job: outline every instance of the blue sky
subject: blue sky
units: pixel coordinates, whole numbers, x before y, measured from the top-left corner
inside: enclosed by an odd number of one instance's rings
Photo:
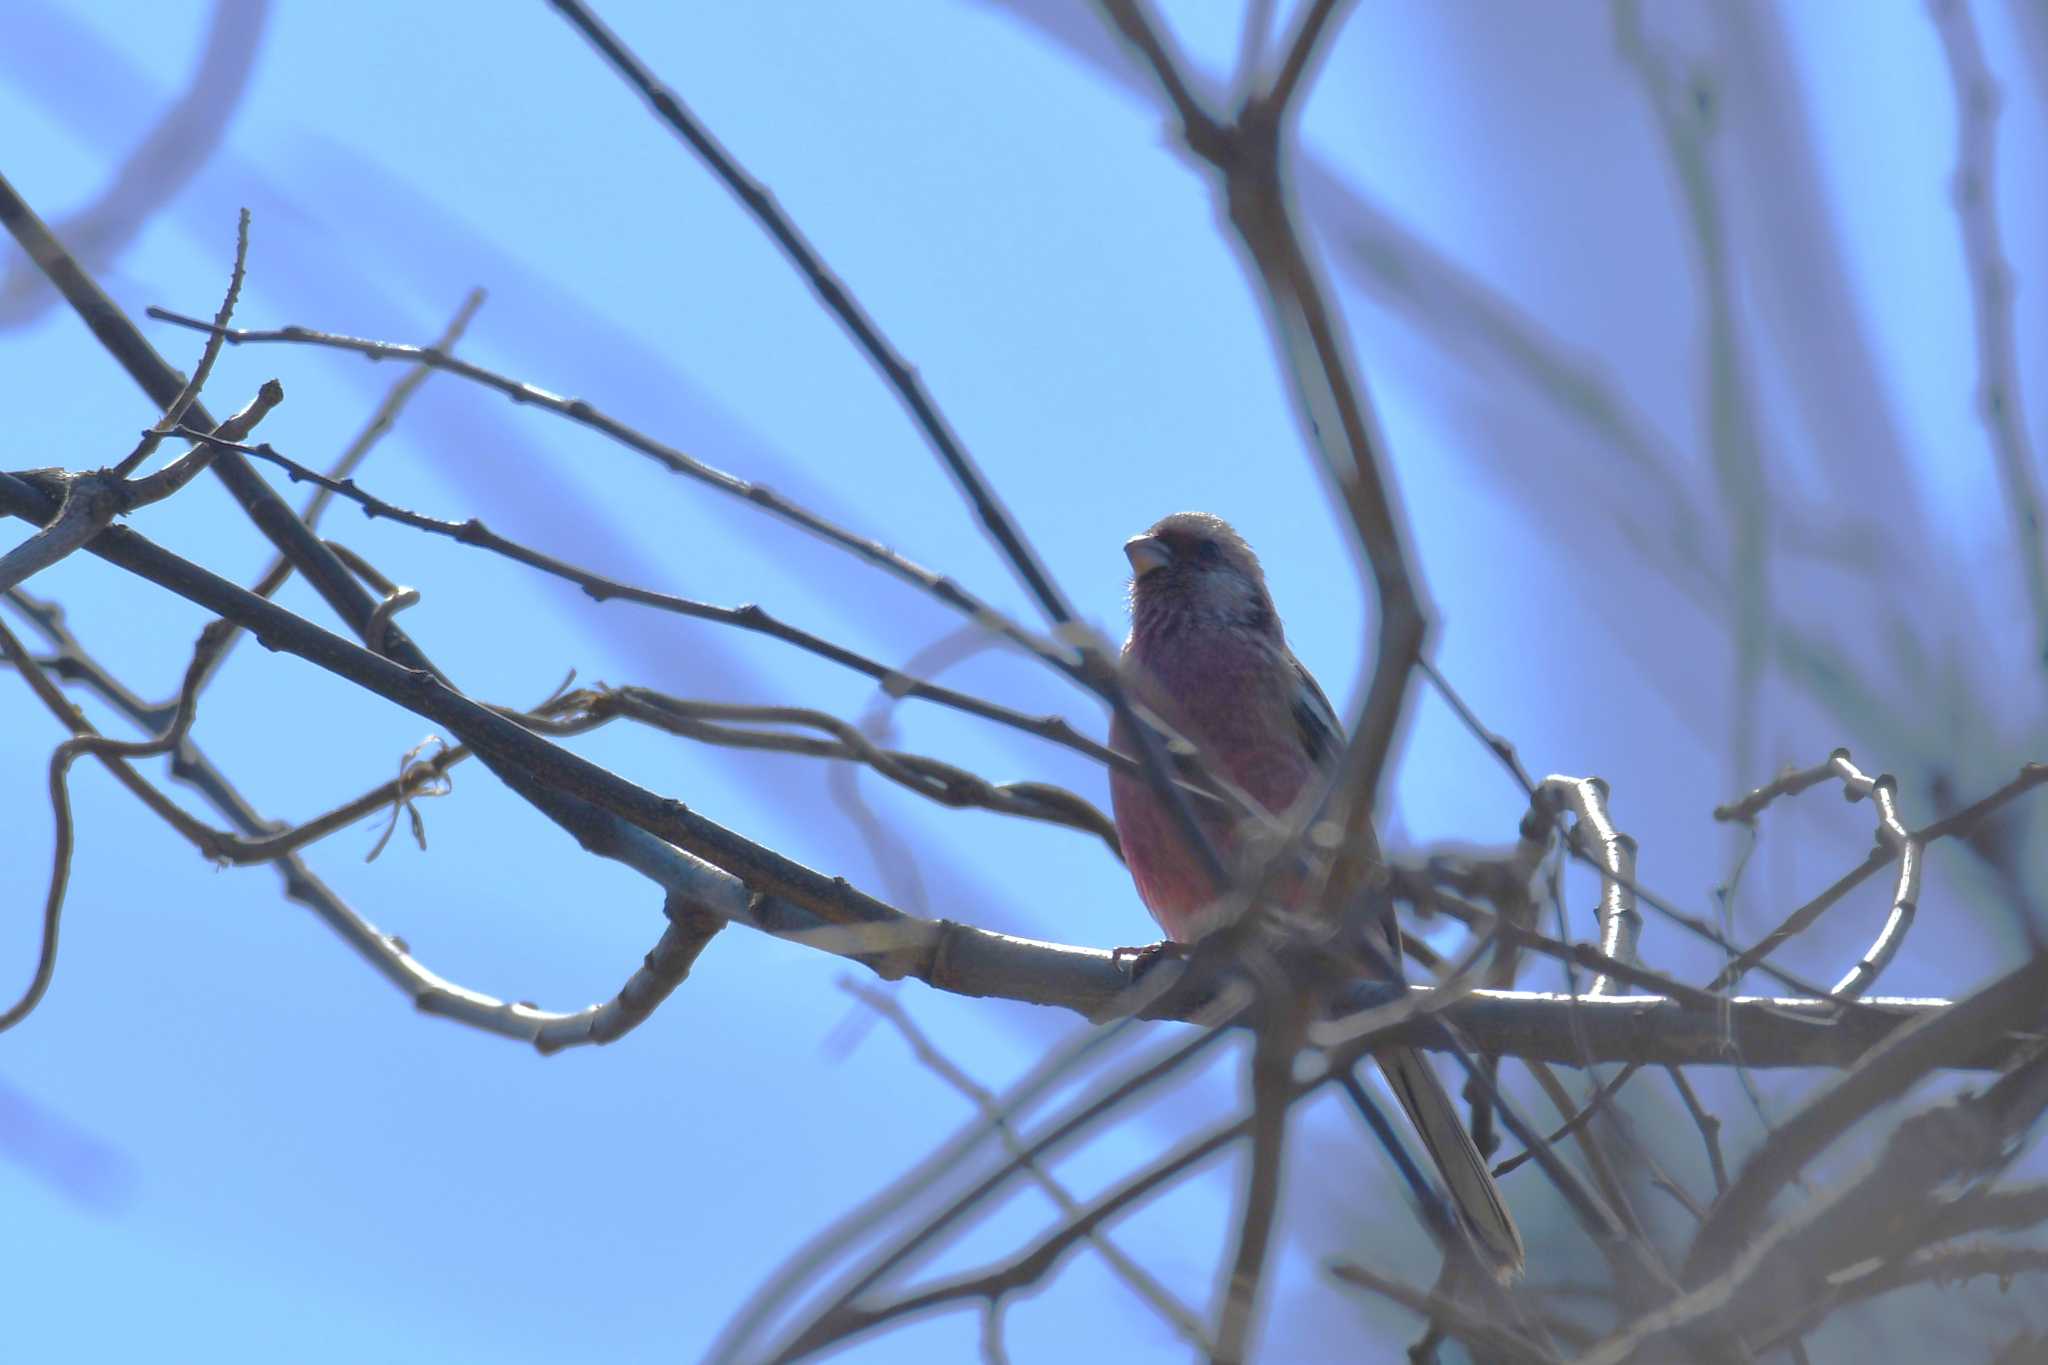
[[[1706,813],[1744,781],[1843,744],[1901,776],[1909,815],[1930,819],[1935,777],[1969,798],[2042,751],[2040,673],[1993,457],[1976,417],[1969,285],[1950,199],[1955,107],[1934,31],[1918,4],[1656,5],[1651,34],[1720,95],[1712,154],[1737,269],[1735,309],[1778,511],[1772,572],[1787,629],[1848,659],[1870,695],[1780,660],[1761,687],[1757,751],[1745,770],[1727,750],[1735,694],[1729,616],[1677,552],[1689,524],[1718,565],[1729,535],[1709,461],[1701,274],[1670,164],[1604,11],[1407,0],[1356,7],[1305,110],[1303,192],[1386,434],[1438,624],[1438,663],[1534,769],[1606,776],[1650,884],[1703,908],[1734,847]],[[260,870],[211,870],[95,768],[74,776],[80,835],[57,985],[0,1054],[12,1341],[24,1359],[696,1359],[738,1303],[814,1230],[923,1154],[971,1113],[881,1025],[862,1031],[833,959],[731,931],[653,1021],[620,1045],[549,1058],[415,1014]],[[1084,616],[1121,631],[1124,537],[1182,507],[1227,514],[1262,552],[1295,647],[1342,706],[1370,663],[1366,595],[1202,176],[1173,154],[1162,116],[1081,5],[982,2],[888,6],[605,6],[606,18],[772,190],[918,369]],[[608,411],[709,462],[798,497],[1029,618],[1030,605],[889,392],[746,216],[547,6],[408,5],[270,6],[248,84],[214,156],[96,270],[123,306],[213,310],[241,204],[255,217],[240,321],[430,341],[471,286],[490,291],[463,354]],[[360,476],[392,502],[493,527],[630,581],[726,605],[749,601],[899,662],[957,625],[942,609],[798,534],[576,428],[437,376]],[[311,861],[351,904],[455,981],[559,1009],[610,996],[660,932],[659,897],[629,873],[595,861],[473,768],[426,814],[427,852],[401,838],[368,865],[373,823],[328,840]],[[1152,936],[1123,871],[1088,838],[862,789],[918,853],[922,897],[849,828],[812,760],[726,753],[614,728],[579,749],[755,838],[925,912],[1045,938],[1111,946]],[[473,696],[531,704],[563,676],[861,714],[872,688],[784,645],[614,604],[338,508],[326,529],[425,595],[405,625]],[[208,30],[204,8],[24,0],[0,57],[6,176],[53,223],[87,209],[187,80]],[[266,813],[307,818],[390,776],[424,724],[282,657],[243,647],[209,694],[194,735]],[[1317,1261],[1350,1250],[1410,1273],[1396,1185],[1335,1109],[1305,1119],[1266,1340],[1273,1359],[1303,1359],[1362,1314],[1393,1343],[1409,1325],[1318,1280]],[[67,312],[0,309],[19,466],[109,463],[154,414]],[[2018,284],[2021,375],[2043,372],[2043,86],[2005,4],[1973,6],[2004,92],[1999,215]],[[1406,738],[1388,822],[1396,846],[1511,839],[1518,795],[1439,704],[1424,699]],[[301,347],[228,352],[207,395],[224,412],[277,376],[288,396],[261,434],[309,464],[333,458],[397,372]],[[58,734],[17,685],[0,678],[0,959],[26,974],[49,845],[43,764]],[[83,556],[36,579],[103,661],[147,696],[172,690],[202,619]],[[1077,1324],[1106,1359],[1182,1359],[1186,1351],[1084,1252],[1007,1317],[1016,1360],[1073,1350]],[[1936,858],[1925,925],[1887,989],[1952,995],[2004,960],[2012,926],[1975,863]],[[1862,855],[1866,817],[1816,795],[1769,827],[1737,912],[1752,933]],[[899,998],[970,1074],[1000,1087],[1082,1026],[1061,1015],[903,988]],[[1232,1175],[1223,1164],[1118,1227],[1118,1238],[1197,1307],[1207,1305]],[[901,746],[1107,798],[1101,774],[1065,751],[909,703],[892,717]],[[1227,1059],[1059,1167],[1091,1192],[1239,1102]],[[269,554],[218,487],[204,482],[137,518],[138,529],[234,578],[253,578]],[[1011,653],[983,651],[945,679],[1100,733],[1099,706]],[[1443,296],[1453,275],[1617,402],[1630,444]],[[979,1325],[959,1314],[844,1353],[848,1360],[963,1359]],[[1793,952],[1801,971],[1839,973],[1878,923],[1874,890]],[[1053,1215],[1027,1194],[934,1263],[957,1269],[1016,1245]],[[1236,10],[1180,2],[1166,12],[1205,71],[1228,67]],[[1646,958],[1696,972],[1695,946],[1653,922]],[[1738,1142],[1759,1130],[1739,1092],[1709,1079]],[[1533,1185],[1509,1193],[1537,1237],[1559,1217]],[[194,337],[149,329],[174,364],[192,364]],[[2037,450],[2045,438],[2040,385],[2023,394]],[[1812,1078],[1763,1077],[1768,1104]],[[328,623],[295,583],[281,600]]]

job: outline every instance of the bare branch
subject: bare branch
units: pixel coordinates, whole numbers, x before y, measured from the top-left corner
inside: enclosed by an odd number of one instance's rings
[[[1929,1071],[1981,1046],[1986,1039],[2038,1027],[2041,1003],[2048,994],[2048,956],[2038,956],[1940,1014],[1928,1017],[1888,1037],[1825,1091],[1786,1120],[1748,1162],[1700,1230],[1685,1266],[1686,1281],[1695,1285],[1729,1268],[1777,1192],[1844,1130],[1885,1100],[1895,1097]]]
[[[0,220],[51,280],[106,349],[163,411],[175,404],[183,387],[182,379],[147,343],[123,312],[99,288],[1,175]],[[376,604],[236,451],[221,451],[210,465],[266,538],[305,572],[308,581],[341,617],[357,629],[367,622]],[[187,409],[187,426],[210,432],[220,426],[197,400]],[[408,666],[431,669],[428,659],[400,635],[397,650]]]
[[[498,770],[516,774],[523,791],[563,793],[676,847],[696,852],[724,873],[669,855],[560,809],[547,812],[672,890],[692,892],[716,913],[865,962],[887,976],[914,975],[941,989],[1058,1004],[1097,1017],[1123,1009],[1127,978],[1111,953],[1043,944],[903,915],[846,884],[797,864],[563,750],[447,687],[430,673],[406,668],[317,628],[261,598],[163,551],[128,528],[116,525],[92,542],[91,552],[257,631],[270,645],[302,657],[452,730]],[[1482,992],[1454,1013],[1460,1030],[1482,1049],[1561,1061],[1713,1062],[1725,1058],[1724,1012],[1703,1013],[1664,997],[1579,1000],[1528,993]],[[1828,1002],[1736,1002],[1725,1008],[1735,1047],[1752,1066],[1853,1058],[1903,1017],[1940,1010],[1938,1005],[1870,1005],[1838,1018],[1839,1027],[1815,1031],[1802,1020],[1835,1018],[1840,1007]],[[16,479],[0,474],[0,506],[31,518],[52,512],[50,499]],[[1207,993],[1191,981],[1147,1005],[1151,1017],[1182,1017],[1202,1009]],[[1452,1045],[1420,1019],[1396,1038],[1428,1047]],[[1347,989],[1344,1006],[1386,997],[1362,982]],[[1953,1064],[1985,1064],[1961,1056]]]
[[[171,464],[149,475],[130,481],[123,492],[124,512],[146,506],[174,494],[214,462],[222,445],[230,446],[245,439],[273,408],[283,401],[283,389],[273,378],[262,385],[255,399],[203,437],[199,444]]]
[[[1184,143],[1223,176],[1218,195],[1261,292],[1284,371],[1293,389],[1301,424],[1339,490],[1371,570],[1378,603],[1375,669],[1333,787],[1346,798],[1346,848],[1366,849],[1376,795],[1406,700],[1413,664],[1421,657],[1429,628],[1417,569],[1409,552],[1383,449],[1363,386],[1353,372],[1349,349],[1294,214],[1286,159],[1291,97],[1276,104],[1250,99],[1230,125],[1219,124],[1189,91],[1181,64],[1148,6],[1137,0],[1100,0],[1107,18],[1150,70],[1179,118]],[[1305,70],[1331,7],[1318,4],[1307,16],[1293,46]]]
[[[906,1297],[885,1308],[871,1311],[858,1308],[855,1301],[909,1262],[934,1240],[999,1191],[1031,1161],[1039,1160],[1119,1111],[1124,1102],[1179,1073],[1228,1035],[1219,1025],[1171,1048],[1087,1099],[1008,1159],[1000,1168],[951,1201],[870,1262],[798,1330],[780,1358],[794,1359],[820,1344],[869,1330],[884,1321],[963,1298],[995,1297],[1037,1281],[1073,1243],[1125,1205],[1172,1179],[1250,1129],[1249,1116],[1183,1149],[1180,1154],[1064,1223],[1036,1250],[991,1273]],[[1243,1008],[1243,999],[1217,1024],[1226,1023]]]
[[[772,1359],[793,1362],[830,1344],[848,1340],[899,1318],[913,1316],[963,1300],[996,1299],[1037,1282],[1053,1269],[1075,1244],[1116,1213],[1187,1174],[1249,1130],[1249,1116],[1188,1143],[1095,1202],[1008,1263],[978,1275],[946,1282],[876,1307],[838,1306],[811,1324]]]
[[[1960,0],[1929,0],[1928,8],[1940,38],[1957,103],[1957,144],[1954,194],[1976,324],[1978,371],[1978,407],[1991,441],[2013,521],[2021,574],[2035,621],[2036,656],[2048,663],[2048,546],[2044,541],[2037,458],[2029,436],[2014,334],[2012,270],[2002,247],[1998,218],[1996,122],[2001,101],[1968,4]]]
[[[155,474],[133,481],[109,470],[72,474],[59,470],[29,471],[23,476],[60,491],[61,501],[53,518],[38,532],[0,558],[0,592],[5,592],[85,545],[116,517],[172,496],[214,460],[213,447],[202,445]],[[217,429],[221,440],[233,442],[247,435],[283,398],[283,390],[276,380],[266,381],[253,401]]]
[[[803,707],[743,705],[686,700],[635,686],[581,691],[550,708],[555,715],[579,710],[592,717],[620,716],[707,743],[853,761],[867,766],[893,782],[935,802],[954,808],[977,808],[1060,825],[1095,835],[1115,854],[1121,855],[1114,822],[1089,802],[1064,788],[1041,782],[994,783],[936,758],[877,747],[855,726],[825,712]],[[833,737],[829,741],[769,730],[735,728],[733,721],[820,729]]]
[[[1098,1018],[1117,1009],[1128,979],[1110,952],[1031,943],[954,924],[914,920],[750,844],[676,806],[577,758],[424,677],[312,627],[260,598],[162,552],[124,527],[112,527],[94,544],[94,551],[214,610],[229,610],[276,645],[331,669],[419,713],[488,738],[501,757],[621,814],[664,838],[705,847],[759,878],[764,897],[700,869],[691,884],[714,912],[865,961],[887,975],[913,974],[941,989],[1058,1004]],[[1708,1013],[1660,996],[1573,999],[1525,992],[1475,992],[1446,1015],[1481,1049],[1565,1062],[1642,1060],[1657,1063],[1723,1062],[1730,1041],[1750,1065],[1838,1064],[1853,1058],[1905,1019],[1938,1015],[1944,1002],[1871,1002],[1844,1016],[1828,1002],[1736,1000]],[[1204,996],[1191,985],[1152,1002],[1150,1017],[1183,1017],[1204,1007]],[[47,511],[47,500],[13,479],[0,475],[0,506]],[[1424,1047],[1447,1046],[1433,1021],[1419,1016],[1392,1037]],[[1346,990],[1345,1009],[1393,998],[1396,990],[1362,983]],[[2005,1044],[1987,1041],[1944,1064],[1989,1066]],[[676,877],[680,866],[647,863],[638,852],[631,854],[649,875]],[[823,933],[819,923],[868,926],[857,932]],[[798,892],[800,899],[784,899],[784,886]]]
[[[1712,1349],[1716,1341],[1764,1340],[1805,1330],[1837,1281],[1837,1274],[1884,1263],[1921,1245],[1927,1226],[1922,1214],[1941,1185],[1969,1181],[2009,1160],[2012,1141],[2032,1125],[2048,1103],[2048,1058],[2038,1052],[1979,1095],[1967,1095],[1909,1117],[1893,1132],[1876,1160],[1859,1177],[1814,1200],[1790,1217],[1750,1231],[1739,1250],[1715,1244],[1725,1263],[1689,1264],[1688,1292],[1638,1318],[1582,1357],[1586,1365],[1619,1365],[1653,1343],[1676,1335]],[[1700,1234],[1702,1244],[1715,1224],[1712,1218]],[[2024,970],[2040,981],[2037,963]]]
[[[898,1000],[875,987],[843,978],[838,984],[896,1027],[918,1060],[971,1102],[1000,1136],[1003,1146],[1063,1213],[1071,1218],[1080,1212],[1081,1204],[1041,1163],[1027,1154],[1021,1138],[1003,1105],[984,1087],[973,1081],[932,1042]],[[1141,1300],[1151,1306],[1185,1340],[1205,1352],[1210,1348],[1206,1332],[1198,1317],[1150,1273],[1143,1269],[1098,1227],[1087,1238],[1108,1265]]]
[[[1706,1110],[1680,1067],[1668,1065],[1665,1069],[1700,1133],[1714,1182],[1717,1199],[1726,1195],[1729,1183],[1720,1141],[1721,1121]]]
[[[1773,1349],[1790,1334],[1811,1329],[1822,1317],[1842,1306],[1919,1285],[1955,1286],[1974,1278],[1994,1277],[2004,1288],[2021,1275],[2048,1272],[2048,1249],[1994,1244],[1936,1247],[1893,1262],[1875,1262],[1853,1274],[1831,1278],[1826,1292],[1818,1296],[1788,1329],[1759,1343],[1761,1349]],[[2035,1341],[2033,1351],[2001,1353],[1996,1358],[2000,1365],[2024,1365],[2029,1356],[2037,1356],[2041,1342]]]
[[[1772,494],[1738,330],[1735,271],[1708,144],[1715,91],[1704,72],[1677,73],[1669,56],[1655,48],[1643,34],[1638,0],[1613,0],[1613,18],[1620,54],[1637,72],[1679,185],[1701,274],[1706,303],[1705,393],[1709,446],[1721,504],[1731,530],[1728,556],[1735,641],[1733,767],[1746,780],[1756,742],[1758,698],[1769,653],[1772,615],[1771,586]]]
[[[984,1113],[888,1187],[845,1212],[788,1261],[732,1318],[706,1355],[706,1365],[730,1365],[753,1358],[748,1353],[778,1311],[841,1255],[938,1187],[998,1131],[992,1117]],[[1066,1081],[1078,1068],[1107,1054],[1113,1044],[1126,1040],[1135,1021],[1126,1019],[1081,1033],[1038,1064],[998,1101],[998,1112],[1010,1121]],[[1020,1154],[1005,1144],[1012,1157]]]
[[[92,733],[82,716],[55,690],[13,633],[0,623],[0,649],[44,701],[64,719],[70,720],[74,734],[55,747],[50,760],[48,779],[53,821],[53,864],[43,911],[41,943],[31,982],[16,1003],[0,1014],[0,1033],[25,1020],[45,995],[53,977],[58,947],[58,934],[75,838],[68,784],[68,770],[79,755],[91,753],[112,766],[120,762],[122,770],[117,773],[134,790],[143,785],[124,760],[169,752],[181,743],[194,718],[195,694],[189,686],[184,689],[175,717],[161,734],[142,741],[119,742]],[[171,803],[151,798],[150,804],[162,813]]]
[[[1495,756],[1521,789],[1525,797],[1533,799],[1536,793],[1535,785],[1522,764],[1514,746],[1507,738],[1485,726],[1431,660],[1425,656],[1418,656],[1417,667],[1470,733]]]
[[[543,410],[585,426],[679,474],[766,511],[918,589],[976,623],[999,634],[1069,677],[1080,678],[1080,669],[1061,647],[1013,622],[952,579],[920,565],[880,543],[843,528],[766,487],[730,474],[619,422],[584,400],[566,397],[489,370],[436,349],[370,340],[290,326],[271,330],[228,328],[223,334],[229,344],[303,344],[350,352],[375,361],[392,360],[436,368],[503,394],[517,404]],[[216,331],[212,324],[159,307],[146,310],[151,318],[202,332]],[[301,477],[346,496],[346,479],[325,483],[301,464]]]
[[[1557,1355],[1511,1329],[1477,1316],[1462,1301],[1437,1292],[1426,1293],[1351,1261],[1334,1261],[1325,1268],[1340,1281],[1372,1291],[1408,1308],[1453,1337],[1487,1353],[1485,1358],[1539,1364],[1558,1361]]]
[[[29,984],[15,1003],[0,1015],[0,1031],[10,1028],[31,1013],[46,993],[54,974],[62,910],[70,871],[73,831],[69,806],[59,773],[53,768],[51,783],[53,819],[53,866],[43,906],[38,954]],[[0,649],[25,676],[35,669],[34,662],[4,623],[0,623]]]
[[[1895,955],[1916,915],[1925,846],[1941,838],[1965,834],[1986,816],[2015,797],[2048,780],[2048,764],[2027,763],[2009,783],[1971,805],[1917,831],[1907,831],[1896,809],[1896,780],[1886,773],[1872,779],[1854,765],[1846,749],[1838,749],[1821,765],[1789,773],[1715,813],[1717,818],[1749,821],[1778,796],[1805,790],[1832,775],[1841,779],[1847,800],[1870,798],[1878,814],[1875,845],[1864,861],[1816,896],[1790,913],[1777,927],[1731,961],[1710,984],[1712,991],[1731,986],[1790,938],[1810,927],[1823,913],[1883,866],[1897,860],[1899,871],[1889,912],[1872,946],[1829,993],[1849,999],[1861,995]]]
[[[1064,719],[1055,716],[1031,717],[962,692],[913,679],[891,667],[778,619],[754,603],[730,609],[619,582],[500,535],[475,517],[458,523],[410,511],[370,494],[349,478],[335,479],[317,473],[266,444],[234,446],[241,453],[275,464],[297,481],[304,481],[354,502],[368,514],[480,548],[575,584],[598,602],[615,599],[768,635],[872,678],[893,695],[929,700],[1043,738],[1105,763],[1136,769],[1135,762],[1076,732]],[[213,439],[194,431],[186,433],[201,441]]]
[[[1279,1207],[1296,1057],[1304,1038],[1304,1000],[1273,964],[1253,957],[1248,964],[1258,984],[1260,1001],[1249,1065],[1251,1147],[1225,1280],[1215,1342],[1209,1354],[1211,1365],[1239,1365],[1248,1358],[1251,1333]]]
[[[1223,864],[1194,813],[1161,739],[1171,737],[1157,718],[1134,709],[1093,634],[1065,621],[1062,646],[1025,630],[951,580],[918,565],[881,544],[845,530],[769,490],[724,473],[618,423],[582,401],[565,398],[434,351],[288,327],[268,332],[228,328],[228,343],[298,342],[348,350],[373,359],[404,359],[441,368],[590,427],[678,472],[756,505],[924,591],[1105,699],[1139,740],[1136,768],[1160,792],[1188,844],[1203,858],[1218,885],[1224,880]],[[367,511],[478,545],[578,583],[599,600],[612,596],[769,634],[900,687],[902,694],[934,700],[1049,738],[1108,763],[1133,762],[1074,734],[1064,722],[1051,717],[1019,721],[1014,713],[945,689],[906,680],[899,673],[768,616],[756,605],[727,609],[617,584],[501,538],[476,519],[457,525],[403,511],[364,494],[349,481],[326,478],[264,446],[240,450],[277,463],[293,475],[358,501]],[[201,331],[217,330],[203,322],[156,307],[149,316]],[[1204,776],[1198,758],[1176,765],[1213,796],[1217,784]]]
[[[1584,838],[1593,844],[1591,855],[1602,876],[1602,894],[1598,912],[1602,951],[1609,959],[1634,967],[1643,919],[1636,906],[1634,890],[1636,845],[1633,839],[1616,831],[1606,812],[1607,786],[1600,778],[1546,777],[1538,789],[1538,800],[1548,799],[1574,815],[1576,824],[1566,838],[1573,844]],[[1618,983],[1615,974],[1597,976],[1590,993],[1598,997],[1612,992]]]
[[[207,337],[199,363],[177,397],[164,412],[160,421],[111,472],[118,477],[127,478],[153,454],[163,439],[181,425],[187,411],[202,391],[222,348],[221,338],[216,334]],[[230,322],[245,276],[250,220],[249,210],[245,207],[239,211],[234,259],[228,288],[215,318],[216,327],[225,328]]]
[[[54,518],[0,558],[0,590],[8,590],[73,553],[100,532],[120,510],[120,485],[95,474],[75,477],[61,476],[64,495]]]
[[[434,371],[432,366],[416,363],[392,385],[367,423],[327,471],[328,478],[343,479],[350,477],[385,434],[389,432],[411,397]],[[449,351],[458,343],[486,297],[482,289],[472,289],[432,348],[439,352]],[[290,578],[294,568],[289,558],[279,554],[252,589],[260,596],[272,597]],[[203,669],[200,684],[202,691],[244,634],[238,630],[227,636]],[[317,525],[333,494],[323,486],[312,493],[299,514],[309,529]]]
[[[1269,90],[1257,102],[1270,108],[1274,113],[1289,110],[1304,76],[1323,51],[1325,35],[1332,17],[1342,0],[1308,0],[1289,44],[1281,66]]]
[[[915,370],[902,358],[764,186],[747,173],[669,88],[661,84],[628,48],[580,0],[550,0],[554,6],[647,102],[659,117],[691,148],[780,248],[906,406],[926,438],[960,486],[980,520],[1051,621],[1060,627],[1075,622],[1071,609],[937,407]]]
[[[469,755],[466,749],[446,750],[433,761],[408,766],[397,779],[304,824],[249,839],[203,825],[139,775],[127,759],[184,750],[191,717],[195,714],[202,663],[227,627],[217,621],[203,631],[173,706],[160,723],[168,745],[160,738],[144,741],[141,751],[101,737],[84,715],[45,677],[42,667],[24,652],[12,660],[32,690],[73,737],[65,766],[80,753],[95,756],[134,794],[211,862],[248,866],[276,860],[313,843],[375,810],[407,802],[444,779],[447,768]],[[58,668],[90,679],[97,668],[72,647],[52,662]],[[47,631],[53,630],[53,616],[37,610],[17,593],[9,595]],[[131,715],[140,723],[156,720],[154,714],[137,704]],[[123,697],[104,691],[119,706]],[[69,814],[61,814],[60,821],[68,826]]]
[[[381,975],[404,992],[417,1010],[534,1046],[545,1054],[581,1044],[610,1042],[636,1026],[683,980],[708,937],[703,912],[671,899],[670,924],[646,960],[612,1000],[570,1013],[549,1012],[527,1004],[513,1004],[446,980],[416,960],[402,939],[382,932],[348,907],[287,849],[267,847],[313,830],[327,831],[380,804],[398,802],[469,753],[464,748],[445,750],[436,760],[410,768],[396,782],[296,830],[271,831],[185,735],[173,747],[174,771],[202,792],[212,805],[246,832],[240,839],[207,828],[146,782],[111,745],[87,749],[162,818],[203,850],[222,847],[227,861],[273,862],[283,876],[289,897],[309,907]],[[141,724],[151,723],[158,712],[106,674],[66,630],[55,607],[31,602],[18,592],[9,596],[60,649],[55,665]],[[39,666],[23,652],[11,660],[38,694],[77,736],[95,734],[86,719],[47,683]],[[173,714],[180,714],[196,703],[212,633],[203,634]],[[46,934],[44,953],[54,954],[53,932]],[[0,624],[0,647],[12,639]],[[63,828],[69,829],[68,804],[62,811]]]
[[[1553,1145],[1578,1132],[1608,1105],[1613,1098],[1640,1069],[1641,1063],[1630,1062],[1617,1071],[1613,1077],[1596,1087],[1594,1092],[1567,1120],[1548,1136],[1547,1141]],[[1533,1152],[1526,1149],[1495,1165],[1492,1172],[1497,1178],[1505,1176],[1532,1160]]]
[[[1508,855],[1435,855],[1422,870],[1390,863],[1395,894],[1426,914],[1443,907],[1458,913],[1455,904],[1442,897],[1438,887],[1446,885],[1464,895],[1482,895],[1506,912],[1511,899],[1522,898],[1543,854],[1554,823],[1555,803],[1540,797],[1506,740],[1485,727],[1433,668],[1422,665],[1471,732],[1498,757],[1532,800],[1522,823],[1519,841]],[[1569,838],[1563,841],[1566,853],[1600,873],[1603,884],[1603,908],[1613,898],[1625,895],[1734,958],[1740,952],[1735,944],[1704,918],[1685,911],[1641,884],[1608,850],[1586,847],[1588,840]],[[1835,993],[1760,958],[1754,965],[1787,987],[1820,998],[1835,998]]]

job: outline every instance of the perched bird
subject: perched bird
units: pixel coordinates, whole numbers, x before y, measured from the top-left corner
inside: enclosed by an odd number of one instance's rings
[[[1285,815],[1301,798],[1314,797],[1344,747],[1343,728],[1314,678],[1290,651],[1257,559],[1244,539],[1220,517],[1185,511],[1166,517],[1123,547],[1134,571],[1131,593],[1132,629],[1123,651],[1129,695],[1198,747],[1211,769],[1274,815]],[[1387,1047],[1376,1058],[1436,1166],[1483,1258],[1504,1276],[1518,1272],[1525,1256],[1519,1233],[1482,1158],[1439,1079],[1414,1048]],[[1190,847],[1168,808],[1141,775],[1111,772],[1115,824],[1139,895],[1171,940],[1192,939],[1218,891],[1198,851]],[[1221,813],[1205,807],[1196,816],[1228,864],[1238,833]],[[1387,924],[1378,946],[1386,963],[1398,971],[1400,948],[1393,924]],[[1111,732],[1112,747],[1135,754],[1135,739],[1119,717]]]

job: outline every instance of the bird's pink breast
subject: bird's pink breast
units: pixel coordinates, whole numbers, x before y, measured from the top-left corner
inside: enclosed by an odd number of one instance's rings
[[[1195,743],[1221,774],[1271,812],[1285,812],[1302,793],[1317,771],[1301,739],[1293,708],[1297,685],[1291,662],[1262,641],[1247,641],[1225,630],[1148,642],[1135,641],[1127,653],[1131,695]],[[1169,937],[1185,941],[1217,891],[1198,852],[1188,847],[1171,812],[1141,776],[1112,771],[1111,784],[1116,823],[1127,864],[1143,901]],[[1197,815],[1227,866],[1233,853],[1234,829],[1219,814]],[[1136,753],[1133,738],[1120,722],[1112,727],[1111,744],[1122,752]]]

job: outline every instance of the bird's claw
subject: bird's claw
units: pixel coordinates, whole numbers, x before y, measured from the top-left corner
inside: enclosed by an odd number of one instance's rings
[[[1146,945],[1118,947],[1112,950],[1112,962],[1121,970],[1126,971],[1130,979],[1134,983],[1164,960],[1185,960],[1187,953],[1186,945],[1170,939]]]

